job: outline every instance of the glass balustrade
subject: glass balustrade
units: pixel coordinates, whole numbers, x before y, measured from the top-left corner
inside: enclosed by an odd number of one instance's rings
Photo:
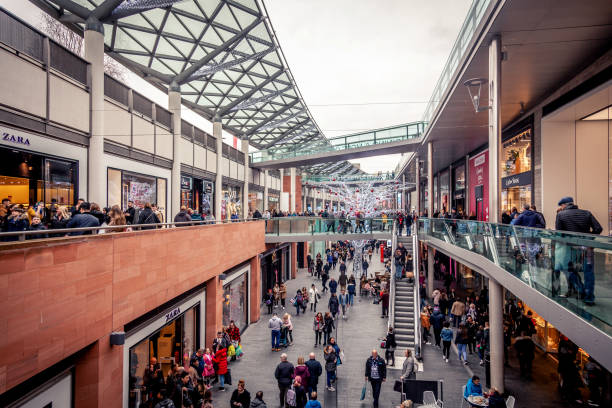
[[[294,157],[324,153],[377,145],[420,138],[424,131],[426,124],[425,122],[416,122],[392,127],[374,130],[369,130],[365,132],[332,138],[327,139],[328,144],[321,146],[299,146],[295,149],[288,150],[280,148],[273,150],[272,149],[251,153],[251,162],[254,163],[271,160],[289,159]]]
[[[266,235],[282,236],[283,235],[313,235],[344,234],[348,237],[352,235],[361,234],[386,233],[391,234],[393,220],[380,218],[351,218],[345,219],[313,217],[279,217],[266,220]]]
[[[420,218],[418,222],[419,239],[435,238],[483,256],[520,280],[610,335],[612,335],[612,237],[531,228],[466,220]]]

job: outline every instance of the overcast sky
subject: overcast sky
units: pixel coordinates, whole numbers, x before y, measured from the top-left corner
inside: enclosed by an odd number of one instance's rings
[[[328,137],[420,120],[447,58],[472,1],[470,0],[264,0],[271,21],[296,82],[318,125]],[[400,155],[392,155],[351,161],[360,163],[362,169],[368,172],[394,170]]]
[[[330,137],[420,120],[472,0],[263,0],[287,61],[299,88],[316,121],[326,136]],[[0,5],[37,27],[40,10],[25,0],[0,0]],[[393,170],[399,160],[399,154],[356,160],[366,172]],[[166,106],[167,96],[133,74],[128,77],[128,85],[138,89],[159,104]],[[213,132],[210,123],[185,109],[184,116],[190,121],[208,131]]]

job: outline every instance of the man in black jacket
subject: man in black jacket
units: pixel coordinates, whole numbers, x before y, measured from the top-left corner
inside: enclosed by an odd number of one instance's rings
[[[311,352],[309,356],[309,360],[305,362],[309,372],[308,383],[308,396],[310,400],[313,391],[317,393],[318,380],[322,373],[322,367],[320,363],[315,359],[315,354]]]
[[[586,305],[594,305],[594,283],[595,278],[593,269],[594,259],[593,247],[589,248],[583,249],[584,253],[583,269],[584,277],[584,286],[583,286],[571,256],[570,246],[559,243],[556,243],[555,254],[555,269],[553,273],[553,289],[559,286],[557,282],[555,286],[555,277],[558,281],[559,270],[564,270],[568,284],[568,292],[565,296],[571,296],[573,290],[577,289]],[[572,197],[564,197],[557,204],[562,208],[557,214],[555,225],[555,229],[565,231],[583,233],[600,234],[603,229],[597,220],[590,211],[579,209],[574,203]]]
[[[72,217],[71,218],[66,225],[67,228],[75,228],[96,227],[100,225],[98,219],[89,213],[90,211],[90,203],[86,202],[82,202],[79,208],[80,213]],[[91,231],[80,231],[70,233],[70,235],[76,235],[91,234]]]
[[[372,387],[373,403],[374,408],[378,408],[378,402],[382,383],[386,381],[386,363],[377,353],[377,349],[373,349],[370,357],[367,359],[365,367],[365,375],[366,381],[370,381]]]
[[[160,222],[157,216],[152,209],[152,205],[147,202],[144,206],[143,210],[139,212],[137,224],[141,225],[144,224],[159,224]],[[148,229],[155,229],[155,226],[149,227],[139,227],[143,230]]]
[[[280,357],[281,361],[276,368],[275,373],[275,377],[277,380],[280,393],[279,392],[280,404],[280,408],[285,407],[286,403],[286,394],[288,389],[291,388],[294,372],[294,365],[287,361],[287,356],[284,352]]]

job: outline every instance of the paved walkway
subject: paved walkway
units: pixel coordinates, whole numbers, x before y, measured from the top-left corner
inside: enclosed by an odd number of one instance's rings
[[[325,372],[319,379],[319,400],[324,407],[372,407],[371,389],[368,385],[368,395],[364,401],[359,400],[364,381],[365,361],[373,348],[377,348],[382,356],[379,338],[386,334],[387,319],[380,318],[381,307],[373,304],[371,299],[357,297],[347,320],[337,319],[337,342],[346,355],[343,363],[338,369],[337,392],[327,391],[325,385]],[[253,397],[258,390],[264,391],[264,399],[270,408],[279,406],[278,387],[273,373],[280,360],[280,353],[271,351],[268,323],[269,318],[264,307],[260,322],[250,325],[242,337],[242,343],[245,354],[243,358],[230,364],[233,383],[225,392],[220,392],[215,388],[213,395],[215,407],[228,407],[231,394],[240,378],[245,379],[247,389]],[[322,347],[314,348],[314,334],[312,328],[313,313],[308,310],[305,315],[295,316],[295,308],[288,304],[287,311],[292,315],[294,344],[283,351],[288,354],[289,361],[296,365],[298,356],[302,356],[307,359],[310,352],[315,352],[318,360],[323,364],[323,351]],[[380,403],[380,408],[388,408],[399,404],[399,394],[393,391],[393,384],[400,374],[399,370],[388,370],[388,378],[382,389]],[[294,294],[299,287],[309,287],[314,282],[320,290],[322,284],[304,270],[300,270],[296,279],[287,282],[289,295]],[[375,253],[369,270],[370,274],[384,269]],[[318,305],[320,311],[326,311],[329,294],[324,294]],[[331,274],[336,279],[340,275],[337,267]],[[349,277],[353,264],[349,263],[347,269]],[[276,309],[280,315],[282,310]]]

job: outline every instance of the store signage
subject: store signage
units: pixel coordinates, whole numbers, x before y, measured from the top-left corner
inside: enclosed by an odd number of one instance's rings
[[[2,136],[2,140],[17,144],[20,144],[28,146],[30,145],[30,143],[29,139],[21,136],[17,136],[3,131]]]
[[[181,176],[181,187],[182,189],[191,190],[192,188],[192,178],[190,177]]]
[[[502,184],[502,188],[506,189],[507,188],[519,186],[530,185],[531,183],[531,172],[524,172],[519,174],[508,176],[501,179]]]
[[[180,307],[178,307],[176,308],[165,315],[165,321],[166,323],[172,320],[178,316],[180,315],[181,311],[180,312]]]

